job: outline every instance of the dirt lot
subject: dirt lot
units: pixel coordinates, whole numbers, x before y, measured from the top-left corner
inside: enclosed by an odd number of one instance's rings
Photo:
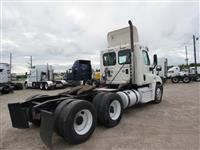
[[[119,125],[113,128],[109,129],[99,126],[98,126],[90,139],[85,143],[77,145],[69,145],[60,137],[54,134],[53,141],[53,149],[58,150],[68,149],[75,150],[91,150],[95,149],[102,150],[117,150],[121,149],[125,150],[142,149],[162,150],[167,149],[177,149],[184,150],[182,149],[195,150],[200,149],[200,83],[191,83],[187,84],[166,84],[164,87],[164,91],[163,102],[157,105],[149,104],[138,106],[126,111]],[[32,149],[37,150],[47,149],[40,139],[39,132],[39,128],[21,129],[12,128],[7,107],[8,103],[23,101],[27,97],[31,95],[40,93],[50,94],[50,95],[61,92],[62,90],[47,91],[33,90],[25,90],[21,91],[17,91],[13,94],[9,94],[0,96],[0,105],[1,103],[0,112],[1,113],[0,124],[1,129],[0,136],[0,149],[5,150],[3,149],[11,150],[13,149],[28,150]]]

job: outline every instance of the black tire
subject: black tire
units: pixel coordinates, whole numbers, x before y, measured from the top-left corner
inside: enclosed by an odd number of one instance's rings
[[[49,83],[44,83],[43,89],[44,88],[46,90],[48,90],[49,89],[48,84]]]
[[[32,84],[32,88],[36,88],[36,83],[34,81]]]
[[[189,76],[184,76],[182,79],[183,83],[189,83],[191,81]]]
[[[200,75],[197,75],[195,78],[196,83],[197,82],[200,82]]]
[[[39,86],[40,90],[43,90],[44,88],[44,84],[42,83],[41,82]]]
[[[28,89],[28,85],[26,81],[24,84],[24,88],[27,89]]]
[[[11,92],[9,86],[4,86],[2,89],[2,94],[7,94]]]
[[[75,100],[67,105],[62,111],[60,115],[61,115],[61,124],[58,126],[62,127],[59,129],[61,132],[65,140],[72,144],[77,144],[81,143],[85,141],[91,136],[95,129],[96,125],[96,121],[97,117],[96,115],[96,111],[93,105],[90,103],[84,100]],[[80,119],[78,115],[78,118],[76,115],[80,113],[80,114],[85,115],[81,112],[87,110],[91,114],[90,118],[92,118],[90,126],[87,132],[82,134],[79,134],[77,130],[76,132],[75,126],[75,120],[77,126],[81,123],[81,125],[84,121],[83,116],[82,118],[83,120]],[[75,117],[77,117],[76,120],[75,119]],[[86,127],[85,125],[84,127]]]
[[[179,83],[180,79],[177,77],[172,77],[171,79],[172,83]]]
[[[106,127],[110,128],[116,126],[120,121],[122,117],[123,113],[123,104],[121,98],[118,94],[112,93],[105,93],[103,96],[101,101],[100,102],[97,114],[98,114],[98,117],[100,124],[104,125]],[[112,113],[114,114],[114,118],[113,115],[111,118]],[[114,105],[117,107],[112,106],[110,105]],[[115,117],[116,115],[116,119]]]
[[[99,107],[102,100],[103,95],[104,97],[105,92],[100,92],[102,93],[98,93],[93,99],[92,102],[96,110],[97,114],[97,116],[98,116],[99,110],[100,107]],[[99,118],[100,117],[97,117],[98,123],[101,124],[99,120]]]
[[[73,99],[67,99],[63,101],[59,104],[58,105],[55,110],[54,112],[55,120],[55,127],[54,125],[55,130],[58,135],[62,136],[62,131],[60,131],[61,126],[60,128],[59,126],[62,122],[62,117],[61,113],[63,109],[64,108],[71,102],[75,100]]]
[[[155,93],[155,97],[153,101],[154,104],[158,104],[162,101],[163,91],[163,86],[161,84],[157,83],[156,86]]]

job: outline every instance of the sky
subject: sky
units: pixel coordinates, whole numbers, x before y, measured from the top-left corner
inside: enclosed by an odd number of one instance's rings
[[[149,47],[150,52],[150,58],[154,53],[161,57],[167,57],[169,65],[176,65],[185,63],[185,44],[187,46],[189,62],[194,62],[193,46],[192,35],[199,37],[199,18],[200,14],[198,1],[178,2],[168,2],[158,1],[150,2],[146,1],[138,2],[122,2],[118,1],[114,2],[65,2],[61,1],[59,2],[45,1],[41,2],[37,1],[23,1],[19,2],[10,0],[6,0],[1,3],[1,62],[9,62],[9,53],[12,53],[13,57],[12,72],[16,73],[20,73],[28,71],[29,56],[33,56],[33,65],[44,64],[50,64],[54,66],[56,71],[65,71],[76,59],[87,59],[91,60],[94,66],[98,66],[100,59],[100,51],[107,48],[107,41],[106,37],[108,32],[117,29],[128,26],[128,20],[132,20],[133,24],[137,27],[141,45]],[[199,56],[199,39],[197,45],[198,62],[200,61]]]

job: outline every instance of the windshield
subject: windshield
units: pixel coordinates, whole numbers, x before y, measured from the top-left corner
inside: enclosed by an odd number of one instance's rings
[[[174,73],[174,71],[168,71],[168,73]]]

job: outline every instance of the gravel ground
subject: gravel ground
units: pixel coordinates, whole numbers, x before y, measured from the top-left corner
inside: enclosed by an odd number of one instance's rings
[[[66,149],[73,150],[121,150],[119,149],[128,150],[139,149],[166,150],[164,149],[195,150],[200,149],[200,83],[178,84],[169,84],[169,83],[164,86],[163,102],[157,105],[150,104],[140,105],[125,111],[122,119],[119,125],[113,128],[109,129],[99,126],[97,128],[89,140],[82,144],[76,145],[69,145],[60,137],[54,134],[53,141],[53,150],[60,150]],[[24,90],[22,91],[15,91],[15,93],[0,96],[0,111],[1,115],[0,122],[0,149],[14,150],[43,150],[47,149],[45,145],[42,142],[39,135],[39,128],[21,129],[12,128],[7,105],[8,103],[21,102],[25,100],[25,98],[34,94],[47,94],[51,95],[64,91],[62,90],[47,91],[33,90]]]

